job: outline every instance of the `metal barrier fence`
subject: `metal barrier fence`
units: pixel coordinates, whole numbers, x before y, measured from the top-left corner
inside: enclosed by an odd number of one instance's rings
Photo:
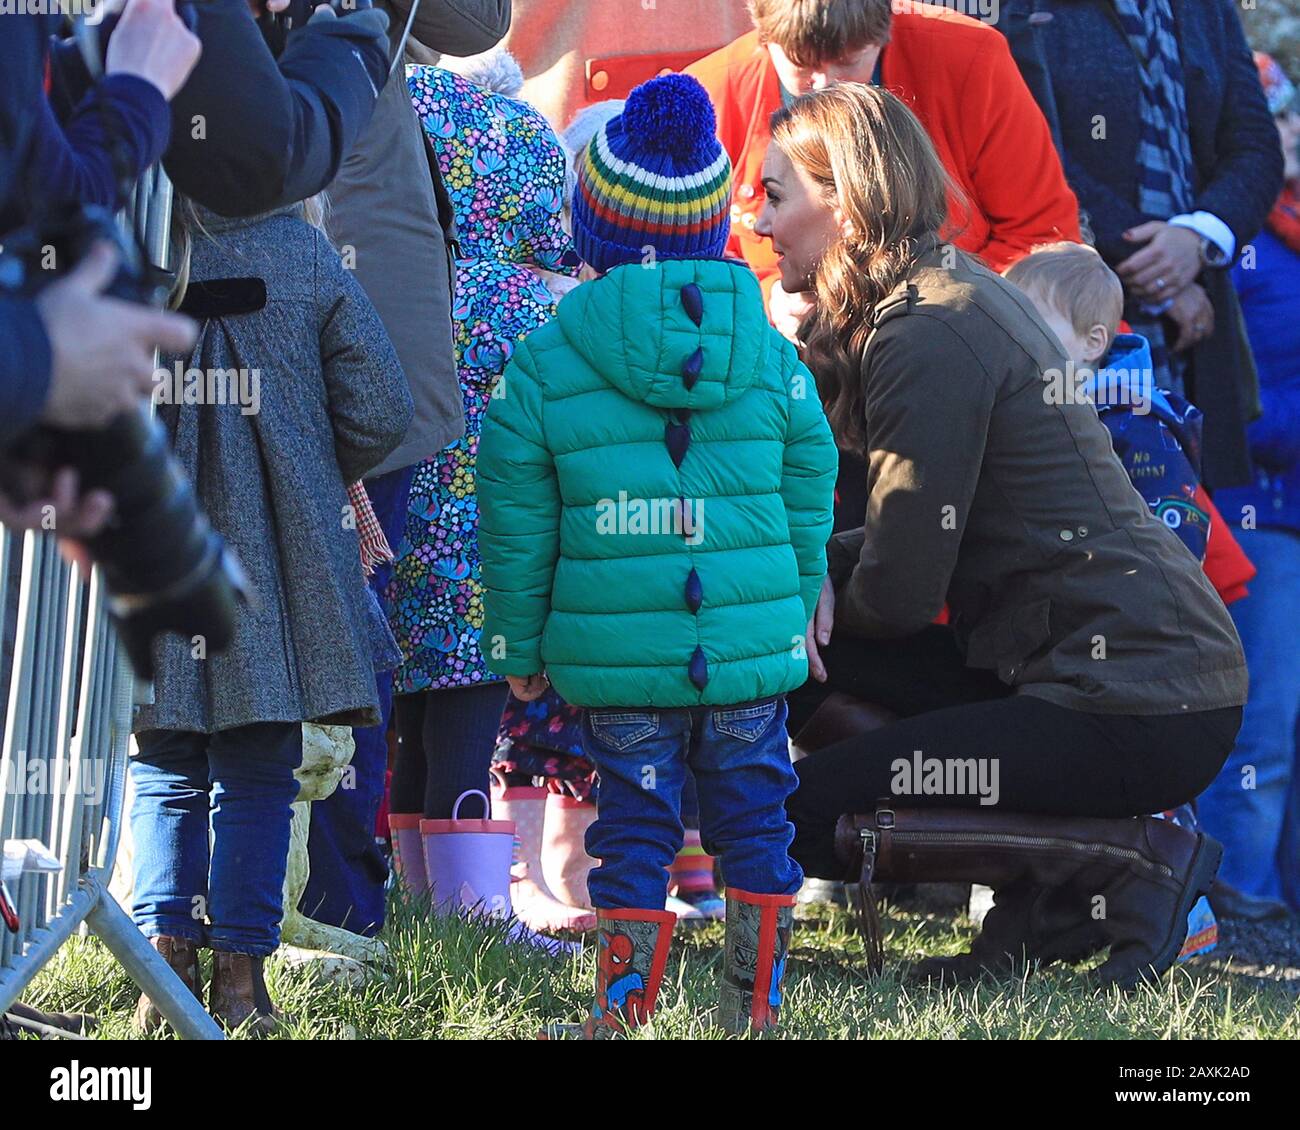
[[[183,1037],[221,1039],[221,1031],[108,892],[121,828],[134,681],[129,664],[108,621],[105,590],[97,570],[88,580],[60,556],[52,533],[18,533],[0,527],[0,639],[13,649],[3,708],[3,744],[0,748],[0,843],[39,840],[59,861],[57,872],[26,871],[9,888],[19,921],[15,931],[0,921],[0,1013],[9,1008],[23,989],[83,923],[99,937]],[[142,178],[130,205],[153,262],[166,264],[172,192],[166,177],[157,168]]]

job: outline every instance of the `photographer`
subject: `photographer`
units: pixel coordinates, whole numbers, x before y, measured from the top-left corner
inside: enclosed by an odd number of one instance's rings
[[[334,179],[342,162],[367,127],[388,74],[387,15],[379,10],[365,9],[338,16],[324,4],[306,25],[290,32],[277,58],[247,0],[196,0],[191,5],[196,33],[204,48],[198,65],[172,101],[172,137],[162,164],[178,191],[222,215],[250,216],[311,197]],[[74,43],[64,43],[53,53],[50,94],[56,109],[65,111],[82,97],[91,77]],[[102,30],[110,48],[121,27],[108,19]]]
[[[201,51],[198,39],[186,28],[170,0],[129,0],[122,14],[119,31],[106,54],[103,78],[60,121],[47,99],[40,99],[29,168],[25,172],[29,193],[47,207],[53,201],[96,204],[113,209],[121,205],[129,182],[160,159],[171,137],[169,103],[192,72]],[[0,232],[13,227],[0,217]],[[25,213],[28,209],[25,201],[16,201]]]
[[[200,46],[166,0],[131,0],[121,18],[119,37],[107,57],[105,78],[75,107],[65,130],[54,117],[41,86],[51,23],[41,16],[7,16],[0,51],[0,231],[9,231],[46,209],[84,199],[110,206],[120,202],[102,123],[107,117],[124,128],[126,171],[135,176],[155,160],[168,141],[167,100],[175,94],[197,61]],[[100,247],[75,269],[34,298],[0,295],[0,396],[7,409],[0,421],[0,449],[38,421],[66,428],[95,428],[136,402],[152,388],[154,346],[173,350],[193,340],[193,327],[187,319],[135,306],[103,295],[118,265],[112,250]],[[61,535],[91,535],[105,522],[112,502],[99,491],[80,498],[75,473],[65,470],[32,484],[39,498],[20,507],[0,496],[0,521],[16,527],[37,527],[53,506]]]
[[[387,74],[386,15],[368,10],[339,19],[326,7],[293,35],[277,61],[244,0],[207,0],[187,6],[198,36],[186,30],[170,0],[132,0],[102,27],[104,77],[96,83],[73,41],[50,44],[58,20],[41,16],[6,17],[0,108],[0,233],[35,217],[34,203],[58,200],[118,206],[123,187],[165,152],[164,166],[179,188],[224,214],[247,215],[307,197],[328,183],[371,115]],[[152,389],[153,345],[180,350],[193,336],[189,323],[99,296],[114,276],[111,261],[81,264],[84,272],[49,285],[38,300],[0,296],[0,390],[10,410],[0,425],[0,450],[38,421],[67,428],[98,427]],[[110,502],[101,495],[76,502],[76,484],[64,475],[36,486],[37,501],[18,507],[0,497],[0,518],[13,525],[33,524],[54,504],[62,534],[92,534],[102,526]],[[171,144],[158,97],[172,102]],[[115,129],[114,152],[104,129]],[[49,102],[41,89],[48,74]]]

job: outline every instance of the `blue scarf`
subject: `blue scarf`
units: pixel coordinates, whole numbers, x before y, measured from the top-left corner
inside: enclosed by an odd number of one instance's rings
[[[1138,208],[1143,214],[1164,219],[1191,211],[1194,197],[1194,171],[1183,67],[1170,0],[1112,0],[1122,26],[1140,65],[1140,109],[1142,129],[1137,155],[1139,182]],[[1169,352],[1162,319],[1130,318],[1135,330],[1147,337],[1151,343],[1157,383],[1181,392],[1181,365]]]

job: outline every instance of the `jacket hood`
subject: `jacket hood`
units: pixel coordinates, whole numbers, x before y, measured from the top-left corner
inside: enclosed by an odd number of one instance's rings
[[[529,104],[482,87],[455,73],[433,66],[407,66],[407,85],[420,124],[432,143],[458,225],[457,235],[461,259],[500,261],[539,266],[560,273],[576,274],[579,261],[563,222],[567,165],[562,143],[544,116]]]
[[[1083,389],[1101,412],[1117,407],[1129,407],[1144,414],[1152,411],[1165,418],[1176,419],[1178,414],[1166,395],[1155,384],[1153,357],[1148,339],[1138,334],[1119,334],[1115,338],[1110,351],[1100,367],[1084,382]]]
[[[771,337],[759,282],[746,264],[728,260],[660,260],[655,266],[626,265],[573,291],[560,302],[558,320],[567,342],[606,380],[630,398],[658,408],[700,411],[722,406],[745,392],[768,362]]]

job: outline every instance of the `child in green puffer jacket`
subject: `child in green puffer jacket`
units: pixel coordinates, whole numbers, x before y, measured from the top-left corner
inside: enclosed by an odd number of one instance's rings
[[[598,815],[586,847],[602,864],[589,875],[589,892],[600,921],[596,997],[584,1025],[554,1026],[547,1034],[602,1037],[644,1022],[653,1010],[676,917],[664,907],[669,867],[681,845],[680,794],[687,764],[696,776],[704,846],[719,857],[727,889],[727,939],[720,1018],[732,1030],[769,1028],[776,1020],[800,869],[787,855],[793,832],[783,806],[797,782],[788,758],[784,695],[808,678],[803,641],[823,581],[838,460],[812,377],[767,321],[758,281],[744,264],[724,260],[731,195],[731,164],[716,139],[713,109],[696,80],[672,74],[634,90],[624,111],[597,134],[583,159],[573,209],[576,246],[599,277],[565,297],[556,320],[528,335],[494,393],[478,450],[479,538],[487,596],[482,644],[490,666],[526,701],[540,696],[549,681],[566,701],[585,708],[584,742],[602,777]]]

